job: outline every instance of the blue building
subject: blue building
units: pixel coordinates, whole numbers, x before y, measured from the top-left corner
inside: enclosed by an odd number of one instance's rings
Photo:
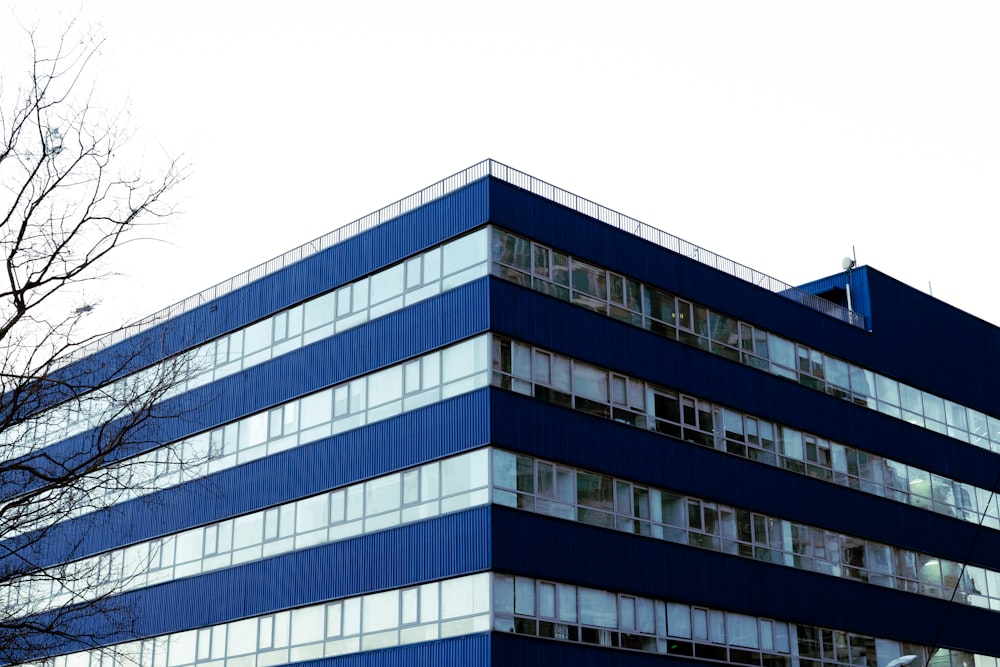
[[[1000,506],[995,495],[1000,471],[1000,330],[868,267],[855,268],[796,289],[493,161],[486,161],[191,299],[98,354],[137,353],[132,371],[180,356],[192,371],[165,402],[179,417],[160,425],[160,442],[193,458],[180,468],[155,448],[142,456],[152,482],[112,500],[109,508],[63,522],[49,534],[51,567],[66,543],[80,544],[73,557],[100,564],[107,587],[133,616],[127,632],[101,616],[87,621],[107,631],[107,652],[66,644],[53,667],[107,667],[133,657],[147,667],[264,667],[309,661],[326,665],[697,665],[712,661],[764,667],[884,666],[897,657],[916,654],[914,666],[997,667],[1000,636]],[[65,601],[56,587],[34,594],[39,612]]]

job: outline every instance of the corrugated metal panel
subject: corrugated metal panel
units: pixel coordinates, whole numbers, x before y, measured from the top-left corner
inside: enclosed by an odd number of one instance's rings
[[[485,331],[488,325],[486,279],[481,279],[275,359],[168,401],[158,408],[160,418],[151,420],[133,433],[133,441],[145,444],[119,452],[121,456],[139,452],[155,443],[171,442],[275,405]],[[478,443],[485,442],[483,422],[448,414],[430,428],[417,425],[446,407],[403,417],[334,439],[372,455],[356,459],[368,463],[367,477],[428,459],[411,458],[417,451],[431,459],[450,452],[440,433],[469,435]],[[134,530],[148,531],[152,523],[148,511],[159,506],[159,499],[149,497],[115,509],[105,517],[88,517],[65,524],[55,530],[61,537],[49,543],[57,553],[65,554],[69,545],[77,545],[77,535],[86,542],[76,554],[84,554],[112,546],[127,536],[142,540]],[[160,534],[208,520],[205,510],[212,507],[215,519],[227,504],[218,502],[229,487],[214,482],[203,487],[219,494],[206,500],[201,494],[168,493],[170,514],[159,518]],[[50,448],[56,460],[86,447],[90,435],[82,434]],[[325,489],[362,478],[340,478],[323,471]],[[433,435],[416,446],[410,446],[413,428]],[[55,554],[38,554],[36,563],[49,563],[60,557]],[[116,530],[93,531],[94,521],[117,526]],[[286,485],[270,485],[286,494],[274,503],[294,496]],[[401,424],[407,424],[402,431],[390,432]],[[408,456],[399,456],[405,442]],[[397,448],[385,447],[386,442],[399,444]],[[467,406],[467,398],[456,401]],[[318,473],[326,468],[310,468]]]
[[[654,486],[761,512],[769,515],[897,545],[955,560],[996,567],[996,554],[1000,549],[1000,532],[978,530],[976,525],[798,474],[606,420],[497,390],[491,400],[492,443],[496,446]]]
[[[516,665],[520,667],[552,667],[556,665],[570,665],[576,667],[704,667],[705,662],[681,659],[673,656],[653,655],[567,642],[533,638],[524,636],[505,633],[495,633],[492,640],[492,665]]]
[[[488,218],[488,181],[482,180],[352,238],[222,297],[203,307],[181,315],[100,353],[94,357],[134,355],[137,359],[131,366],[139,368],[158,359],[250,323],[277,311],[365,275],[483,224]]]
[[[1000,330],[866,266],[852,271],[852,297],[859,312],[867,313],[870,333],[817,312],[777,295],[631,236],[592,219],[501,182],[490,181],[490,219],[498,225],[713,308],[784,336],[846,359],[987,412],[996,413],[992,397],[1000,394],[1000,373],[982,373],[982,367],[1000,368]]]
[[[872,344],[863,330],[801,305],[770,291],[711,268],[697,261],[669,251],[581,214],[501,182],[490,181],[490,216],[494,223],[581,258],[622,273],[759,325],[772,324],[776,332],[822,347],[821,342],[832,344],[831,351],[848,350],[855,346]]]
[[[114,602],[129,613],[132,637],[154,636],[196,627],[202,627],[324,601],[484,571],[489,568],[491,543],[490,510],[484,506],[396,528],[195,577],[166,583],[122,595]],[[88,631],[105,633],[114,628],[102,614],[80,620]],[[119,634],[107,643],[129,639]],[[66,628],[71,635],[79,632],[78,628]]]
[[[528,290],[494,279],[491,285],[490,316],[493,330],[541,347],[710,400],[869,451],[935,471],[986,488],[993,488],[996,476],[996,455],[925,429],[916,428],[904,422],[734,362]],[[583,337],[569,332],[588,332]]]
[[[157,418],[149,420],[133,432],[133,440],[137,445],[118,452],[115,458],[122,458],[148,448],[153,443],[171,442],[275,405],[486,331],[488,327],[487,282],[481,279],[282,356],[164,402],[156,408]],[[60,461],[87,446],[90,434],[82,434],[51,447],[52,456]]]
[[[913,289],[869,267],[863,267],[873,311],[872,320],[873,333],[882,344],[879,348],[880,357],[874,369],[887,368],[890,375],[915,386],[984,411],[995,416],[1000,416],[997,398],[1000,394],[1000,328],[942,302],[920,290]]]
[[[71,556],[77,557],[203,524],[299,498],[485,445],[489,441],[488,391],[483,389],[358,429],[221,472],[211,477],[114,506],[98,514],[85,516],[53,527],[46,542],[46,553],[38,555],[38,564],[56,563]]]
[[[995,612],[829,576],[646,538],[494,506],[494,570],[692,604],[851,631],[882,637],[904,638],[915,643],[928,643],[928,637],[939,637],[939,646],[959,646],[990,654],[996,652]],[[526,545],[530,545],[530,557],[526,557]]]
[[[310,667],[440,667],[448,666],[465,667],[485,667],[491,664],[504,664],[502,663],[491,663],[490,650],[492,639],[490,634],[478,634],[407,646],[371,651],[359,654],[313,661],[309,663]]]
[[[486,280],[478,280],[381,318],[264,363],[179,397],[164,407],[168,414],[173,410],[185,418],[165,425],[170,431],[158,435],[169,441],[242,416],[427,352],[485,331],[488,325]]]

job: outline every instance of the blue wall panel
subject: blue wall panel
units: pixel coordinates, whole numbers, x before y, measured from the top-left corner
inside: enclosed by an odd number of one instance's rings
[[[114,506],[104,511],[60,524],[52,528],[35,563],[48,564],[82,556],[261,509],[485,445],[489,441],[488,391],[483,389],[383,421],[220,472],[210,477]]]
[[[101,353],[116,358],[136,357],[131,368],[140,368],[156,360],[223,334],[392,264],[482,224],[488,217],[488,189],[486,180],[480,180],[437,200],[329,248],[129,339]]]
[[[987,489],[995,488],[1000,470],[996,454],[913,425],[712,354],[668,339],[503,281],[492,279],[490,305],[491,330],[529,343],[709,400],[899,461],[909,463]]]
[[[552,667],[556,665],[571,665],[575,667],[703,667],[707,664],[703,661],[686,660],[675,656],[658,655],[551,640],[541,639],[506,633],[495,633],[492,640],[492,664],[500,666],[515,665],[522,667]]]
[[[129,613],[131,626],[125,630],[113,624],[104,615],[86,616],[78,621],[82,625],[66,627],[69,634],[77,634],[80,629],[109,635],[107,643],[115,643],[137,637],[155,636],[326,601],[489,570],[492,537],[490,508],[484,506],[335,543],[241,565],[225,570],[162,584],[122,595],[114,600],[116,607]]]
[[[370,651],[359,654],[300,663],[304,667],[441,667],[445,665],[452,665],[466,667],[486,667],[491,664],[504,664],[491,661],[491,649],[492,639],[490,634],[484,633],[429,642],[414,645]]]
[[[1000,372],[982,372],[984,367],[1000,370],[1000,330],[869,268],[856,269],[854,277],[865,276],[872,309],[871,334],[696,262],[507,184],[490,181],[490,219],[500,226],[706,305],[759,326],[939,394],[943,394],[984,411],[997,413],[993,398],[1000,393]]]
[[[156,635],[314,602],[489,569],[533,576],[896,638],[1000,653],[1000,642],[989,633],[996,614],[869,585],[496,507],[476,509],[126,594],[120,598],[134,609],[137,635]],[[482,390],[252,463],[54,528],[41,563],[87,554],[288,501],[493,442],[497,446],[857,536],[999,569],[1000,533],[950,518],[499,390]],[[499,181],[482,180],[152,329],[93,358],[95,364],[122,363],[135,369],[378,270],[488,221],[911,384],[995,414],[1000,382],[999,330],[866,267],[854,271],[855,300],[871,309],[868,333]],[[986,488],[995,488],[1000,470],[996,455],[495,279],[482,279],[181,396],[163,405],[170,416],[142,432],[151,441],[172,441],[485,331],[490,330]],[[502,635],[484,635],[315,662],[325,664],[487,664],[489,654],[495,664],[666,664],[694,662]],[[108,629],[97,616],[86,621],[91,629]],[[83,445],[83,437],[68,440],[66,449]]]
[[[961,562],[969,562],[997,569],[996,553],[1000,553],[1000,531],[978,529],[977,525],[713,450],[495,389],[491,401],[492,442],[495,446],[735,506],[852,535],[901,546]]]
[[[995,634],[996,613],[931,598],[703,550],[526,513],[495,506],[493,520],[494,570],[710,607],[921,643],[932,643],[937,636],[938,646],[965,646],[968,650],[996,654],[1000,651],[1000,638]],[[523,557],[528,549],[533,557]]]
[[[154,408],[152,418],[133,431],[128,445],[115,452],[111,459],[122,459],[161,444],[175,441],[298,397],[393,364],[483,332],[488,328],[487,281],[478,280],[266,362],[161,403]],[[70,452],[88,451],[94,432],[77,435],[48,449],[57,462],[69,461]]]

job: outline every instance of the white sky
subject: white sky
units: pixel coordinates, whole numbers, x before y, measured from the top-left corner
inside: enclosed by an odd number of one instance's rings
[[[1000,203],[1000,3],[985,1],[696,2],[396,1],[174,2],[5,0],[23,21],[55,29],[58,10],[104,26],[109,38],[102,65],[101,94],[112,107],[127,96],[141,146],[186,156],[193,173],[182,189],[184,214],[159,233],[171,243],[134,245],[115,267],[129,277],[108,283],[99,314],[110,325],[153,312],[484,159],[490,157],[795,285],[836,272],[854,245],[859,260],[925,291],[994,323],[1000,323],[995,277]],[[0,6],[0,45],[20,37],[9,10]],[[9,57],[0,66],[13,76]]]

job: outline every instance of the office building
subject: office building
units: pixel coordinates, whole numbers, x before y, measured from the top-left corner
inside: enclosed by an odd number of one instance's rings
[[[139,349],[149,365],[181,353],[192,372],[164,403],[179,416],[158,426],[175,453],[212,453],[181,470],[155,449],[144,455],[154,482],[115,499],[111,508],[66,520],[49,537],[60,545],[82,538],[79,554],[97,563],[133,621],[106,642],[150,667],[264,667],[309,661],[325,665],[691,665],[719,662],[766,667],[879,666],[911,653],[917,666],[997,667],[1000,636],[1000,507],[994,494],[1000,470],[1000,330],[868,267],[854,267],[797,289],[493,161],[486,161],[191,299],[94,355]],[[125,659],[66,644],[54,667],[106,667]],[[55,587],[38,597],[39,610],[62,600]],[[68,426],[54,441],[85,428]]]

